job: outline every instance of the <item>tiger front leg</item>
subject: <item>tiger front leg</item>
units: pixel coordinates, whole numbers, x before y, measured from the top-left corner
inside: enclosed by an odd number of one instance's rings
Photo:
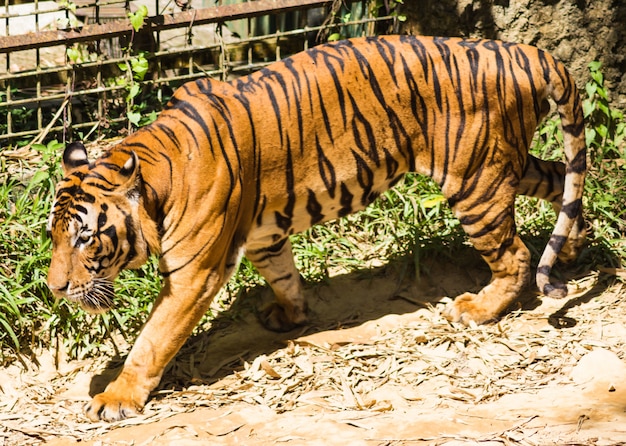
[[[141,332],[131,350],[119,375],[106,387],[105,391],[95,396],[86,408],[86,416],[93,421],[116,421],[135,415],[142,410],[151,392],[159,383],[165,367],[178,351],[209,307],[210,303],[222,284],[222,277],[216,273],[207,275],[200,273],[175,278],[173,274],[166,281]]]
[[[522,289],[530,282],[530,252],[515,232],[513,204],[507,205],[505,200],[500,203],[486,203],[486,206],[471,207],[472,211],[463,211],[459,206],[454,209],[461,221],[474,246],[480,253],[491,269],[492,275],[491,282],[476,294],[468,293],[459,296],[447,306],[443,314],[447,319],[468,325],[472,322],[480,324],[494,320],[511,304],[518,298]]]
[[[260,319],[264,326],[273,331],[282,332],[289,331],[307,321],[307,304],[304,297],[301,278],[295,265],[290,240],[286,238],[267,247],[259,247],[259,243],[247,246],[245,255],[267,281],[273,290],[275,297],[274,301],[260,310]]]

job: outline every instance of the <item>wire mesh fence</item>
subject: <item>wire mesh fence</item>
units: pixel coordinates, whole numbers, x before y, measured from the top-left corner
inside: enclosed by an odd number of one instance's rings
[[[28,3],[15,3],[20,0],[4,0],[4,6],[0,6],[0,146],[47,137],[65,140],[72,138],[90,139],[96,136],[122,134],[153,119],[174,89],[183,82],[205,76],[226,80],[243,75],[321,42],[338,38],[371,35],[393,31],[397,24],[388,3],[375,0],[350,1],[330,0],[61,0],[34,0]]]

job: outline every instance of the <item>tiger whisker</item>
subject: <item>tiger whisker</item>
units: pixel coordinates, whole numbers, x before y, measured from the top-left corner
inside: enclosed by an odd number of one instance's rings
[[[85,308],[92,312],[101,313],[110,309],[113,305],[115,295],[113,283],[109,278],[96,278],[98,277],[92,279],[91,288],[85,295],[83,301]]]

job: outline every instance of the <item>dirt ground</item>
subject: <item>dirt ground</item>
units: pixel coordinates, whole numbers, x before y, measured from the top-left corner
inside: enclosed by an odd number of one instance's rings
[[[626,445],[626,288],[608,272],[624,277],[624,270],[585,273],[570,282],[570,297],[562,301],[539,297],[528,290],[521,304],[496,324],[464,327],[449,323],[439,314],[450,296],[479,288],[488,278],[488,270],[469,251],[465,259],[434,258],[421,265],[420,280],[416,280],[409,262],[399,261],[366,271],[341,275],[307,287],[313,316],[310,326],[282,335],[261,328],[253,308],[272,296],[268,289],[255,290],[237,301],[205,330],[199,330],[167,369],[163,381],[139,417],[116,423],[89,423],[81,409],[94,393],[103,388],[122,362],[120,356],[77,361],[58,360],[54,351],[39,353],[37,363],[0,368],[0,445],[50,444],[55,445],[357,445]]]

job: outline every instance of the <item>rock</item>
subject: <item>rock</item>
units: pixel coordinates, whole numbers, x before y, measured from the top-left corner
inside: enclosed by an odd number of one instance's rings
[[[557,1],[535,0],[512,1],[504,0],[475,1],[465,0],[422,0],[403,3],[407,19],[404,23],[402,31],[411,34],[492,38],[534,45],[551,53],[563,61],[575,78],[581,91],[590,78],[587,66],[590,62],[598,60],[604,65],[602,69],[613,106],[626,111],[626,72],[623,67],[626,62],[626,1],[598,0]]]
[[[605,349],[597,348],[580,359],[577,365],[573,368],[570,376],[575,383],[581,385],[587,385],[589,384],[600,385],[600,388],[606,386],[606,390],[610,392],[614,392],[621,386],[626,386],[626,364],[614,353]]]

